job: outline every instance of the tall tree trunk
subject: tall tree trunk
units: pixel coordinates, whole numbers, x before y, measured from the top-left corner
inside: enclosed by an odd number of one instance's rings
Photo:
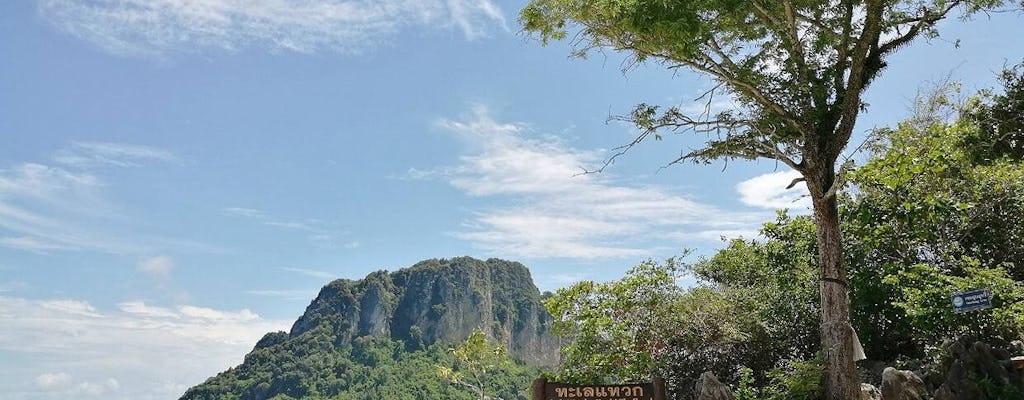
[[[821,312],[821,331],[822,349],[825,360],[825,379],[824,384],[826,400],[858,400],[860,391],[860,384],[854,360],[854,333],[850,320],[850,302],[848,294],[847,274],[843,262],[842,242],[837,199],[835,195],[826,195],[836,178],[833,167],[807,177],[807,184],[811,194],[817,228],[817,240],[821,265],[820,288]]]

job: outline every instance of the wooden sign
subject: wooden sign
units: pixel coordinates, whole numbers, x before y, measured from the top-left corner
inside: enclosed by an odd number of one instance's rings
[[[581,385],[557,383],[551,383],[542,377],[534,381],[532,389],[533,395],[532,400],[665,400],[664,380],[656,377],[652,382],[646,383],[611,385]]]

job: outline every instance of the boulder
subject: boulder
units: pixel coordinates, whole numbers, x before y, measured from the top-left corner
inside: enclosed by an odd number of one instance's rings
[[[860,395],[859,400],[881,400],[881,393],[878,388],[870,384],[862,383],[861,386],[861,391]]]
[[[708,371],[700,375],[695,386],[696,400],[734,400],[729,388],[718,380],[712,372]]]
[[[949,357],[943,381],[935,393],[934,400],[1001,400],[1007,396],[1016,396],[1008,393],[1019,393],[1024,387],[1024,383],[1009,362],[1009,353],[1004,350],[992,347],[982,342],[971,342],[965,338],[951,343],[946,347]],[[983,383],[984,388],[978,385]]]
[[[881,395],[881,400],[923,400],[929,398],[925,384],[922,379],[912,372],[889,367],[884,369],[882,374]]]

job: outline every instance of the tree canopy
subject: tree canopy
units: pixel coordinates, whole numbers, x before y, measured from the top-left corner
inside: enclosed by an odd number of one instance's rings
[[[981,164],[975,157],[1000,138],[975,116],[993,114],[990,109],[1006,107],[1001,99],[1017,95],[1019,89],[1007,85],[1003,93],[985,92],[960,104],[943,90],[923,97],[913,117],[879,133],[867,162],[850,171],[851,190],[839,193],[852,300],[852,321],[865,348],[869,363],[928,370],[941,367],[941,344],[966,336],[1002,347],[1024,336],[1024,286],[1021,282],[1024,248],[1024,176],[1024,159],[996,156]],[[812,324],[819,316],[817,292],[818,251],[813,218],[780,212],[776,221],[764,223],[759,240],[735,239],[714,254],[687,265],[675,259],[665,263],[643,262],[619,280],[606,283],[583,282],[560,291],[546,303],[556,319],[556,332],[574,339],[564,349],[566,361],[560,373],[567,380],[636,379],[657,372],[668,379],[673,398],[686,399],[697,375],[709,369],[751,399],[821,399],[818,331]],[[988,287],[993,293],[993,308],[968,314],[955,314],[950,305],[951,293]],[[699,279],[695,288],[682,288],[675,283],[684,271]],[[981,381],[985,371],[970,371]]]
[[[859,391],[853,358],[854,334],[850,324],[849,283],[845,268],[836,193],[843,185],[843,171],[836,171],[837,162],[852,136],[859,112],[866,107],[862,99],[867,88],[886,67],[887,57],[920,37],[937,37],[937,23],[958,11],[965,16],[1007,5],[1006,0],[607,0],[593,1],[561,0],[532,0],[519,14],[525,30],[536,33],[542,42],[564,39],[575,29],[576,56],[584,56],[592,49],[611,49],[628,53],[637,62],[656,60],[673,69],[688,69],[712,78],[716,85],[704,95],[709,105],[703,115],[689,115],[678,106],[662,110],[657,105],[639,104],[627,118],[640,128],[640,133],[607,161],[608,163],[648,137],[659,138],[663,131],[691,131],[707,134],[705,146],[682,154],[675,162],[739,158],[745,159],[766,158],[778,160],[801,174],[813,203],[821,271],[820,282],[822,345],[827,370],[826,399],[856,399]],[[720,90],[741,106],[711,115],[710,100]]]

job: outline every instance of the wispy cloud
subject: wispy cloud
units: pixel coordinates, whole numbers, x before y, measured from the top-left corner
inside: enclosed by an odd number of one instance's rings
[[[104,143],[77,143],[57,152],[54,160],[65,162],[60,166],[27,162],[0,169],[0,246],[40,253],[89,250],[117,254],[142,254],[160,247],[172,247],[209,250],[208,246],[186,240],[178,240],[136,233],[126,234],[135,224],[117,204],[104,196],[108,185],[94,167],[107,166],[121,167],[140,166],[145,162],[159,162],[175,160],[174,156],[164,151],[145,146]]]
[[[811,206],[806,185],[799,183],[790,189],[785,189],[793,180],[800,177],[800,172],[789,170],[762,174],[738,183],[736,189],[740,196],[740,200],[745,204],[756,207],[771,209],[791,209],[797,212],[808,211]]]
[[[96,309],[87,302],[76,300],[54,300],[40,301],[38,304],[45,309],[67,314],[71,314],[85,316],[99,316],[96,313]]]
[[[106,166],[125,167],[136,167],[145,162],[158,161],[168,162],[177,161],[177,157],[167,151],[147,146],[118,143],[100,142],[76,142],[69,147],[58,151],[52,159],[56,162],[70,167],[81,168],[86,168]]]
[[[130,301],[117,304],[119,310],[126,313],[142,317],[161,318],[167,318],[180,319],[181,315],[173,310],[168,308],[147,305],[144,301]]]
[[[315,289],[306,289],[298,290],[289,289],[285,290],[249,290],[244,293],[255,296],[280,298],[287,300],[304,301],[308,301],[316,296],[317,290]]]
[[[41,388],[46,389],[62,386],[70,382],[70,377],[67,373],[61,372],[53,372],[49,373],[44,373],[37,376],[34,380],[37,385]]]
[[[313,229],[309,224],[305,222],[293,221],[265,221],[264,224],[268,226],[296,230],[312,231]]]
[[[440,126],[454,133],[468,145],[470,152],[460,157],[458,164],[426,172],[417,170],[414,177],[441,178],[470,196],[500,199],[515,205],[478,209],[465,223],[463,229],[452,234],[494,254],[531,258],[607,258],[649,255],[668,241],[685,234],[695,235],[701,232],[746,229],[771,216],[763,212],[735,212],[695,201],[684,194],[663,187],[619,184],[608,174],[579,174],[581,168],[599,163],[605,155],[603,151],[575,149],[555,139],[530,138],[524,124],[496,122],[485,108],[478,106],[467,120],[442,120]]]
[[[23,236],[19,237],[6,237],[0,238],[0,246],[24,250],[40,252],[45,252],[51,250],[68,250],[73,248],[59,243],[45,241],[35,238]]]
[[[330,222],[315,218],[301,219],[284,219],[273,216],[259,209],[233,206],[223,208],[222,212],[225,216],[237,218],[249,219],[262,225],[289,231],[296,231],[305,234],[309,241],[320,247],[329,248],[337,248],[342,247],[350,249],[357,247],[359,242],[350,240],[344,243],[341,239],[349,234],[336,228]]]
[[[288,321],[268,320],[248,310],[230,311],[185,305],[169,308],[153,306],[140,301],[120,303],[114,311],[99,310],[85,301],[60,299],[42,301],[0,296],[0,351],[16,356],[32,355],[17,365],[0,365],[0,373],[11,377],[10,382],[24,382],[20,386],[4,387],[5,399],[94,399],[116,398],[150,400],[176,398],[188,387],[199,383],[213,374],[241,362],[243,356],[264,333],[288,328]]]
[[[264,215],[262,211],[257,209],[248,208],[240,207],[228,207],[223,209],[224,215],[236,217],[255,218],[262,218]]]
[[[502,10],[491,0],[334,0],[319,1],[297,0],[189,0],[37,0],[40,13],[61,30],[94,43],[106,51],[120,55],[154,55],[208,51],[235,51],[250,47],[307,53],[323,50],[346,52],[356,52],[385,42],[402,30],[414,28],[457,30],[467,39],[481,38],[495,29],[508,30]]]
[[[163,280],[168,279],[175,266],[173,259],[168,256],[149,256],[141,259],[138,264],[137,269],[138,271],[149,275],[155,278]]]
[[[319,270],[308,269],[298,268],[292,268],[283,268],[284,271],[293,272],[303,275],[317,278],[330,279],[336,278],[338,275],[330,272]]]

